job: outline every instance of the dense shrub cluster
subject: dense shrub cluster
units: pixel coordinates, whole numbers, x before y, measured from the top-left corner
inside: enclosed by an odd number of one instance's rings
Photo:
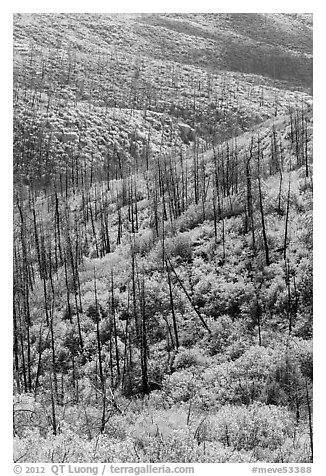
[[[310,462],[312,458],[312,164],[312,98],[304,92],[284,88],[299,83],[306,84],[309,73],[303,69],[297,79],[289,77],[276,59],[285,60],[284,52],[273,50],[272,64],[256,63],[256,51],[270,52],[267,43],[261,44],[258,16],[251,17],[258,29],[244,32],[247,17],[215,15],[151,15],[33,14],[15,15],[14,100],[14,453],[15,462]],[[310,23],[306,17],[266,15],[264,31],[273,45],[275,32],[284,22],[293,26],[285,41],[291,69],[309,65]],[[253,61],[243,70],[248,46],[235,47],[235,40],[245,35],[260,46],[249,50]],[[223,64],[237,72],[220,70]],[[137,40],[142,46],[135,56]],[[257,77],[251,71],[267,74]]]

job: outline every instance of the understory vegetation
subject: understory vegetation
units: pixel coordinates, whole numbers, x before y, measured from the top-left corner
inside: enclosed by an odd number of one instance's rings
[[[178,15],[154,15],[18,14],[14,16],[14,290],[13,294],[14,462],[309,462],[313,460],[312,351],[312,206],[313,184],[312,157],[313,124],[308,55],[311,30],[309,17],[294,15],[267,15],[261,35],[271,35],[276,24],[286,30],[282,53],[266,43],[252,54],[252,62],[225,63],[230,54],[216,49],[222,40],[216,31],[233,32],[233,43],[245,35],[245,17],[192,15],[181,20]],[[262,48],[275,58],[273,71],[257,58]],[[248,55],[260,32],[241,43]],[[303,40],[300,50],[291,56],[299,34]],[[284,57],[291,58],[292,71],[285,68]],[[169,36],[170,29],[177,32],[174,46]],[[212,55],[219,52],[220,63],[212,64]],[[292,38],[288,23],[298,26]],[[291,81],[294,72],[300,67],[301,74]]]

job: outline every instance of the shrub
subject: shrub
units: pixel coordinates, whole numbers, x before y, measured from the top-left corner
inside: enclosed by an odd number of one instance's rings
[[[202,210],[202,206],[200,205],[191,204],[188,208],[177,220],[177,224],[181,232],[185,231],[190,230],[203,223],[204,219],[203,213]]]
[[[204,356],[199,349],[185,349],[180,347],[175,359],[174,364],[175,369],[179,370],[180,369],[185,369],[189,368],[193,366],[195,367],[205,365],[206,361]]]
[[[184,261],[191,261],[192,257],[192,252],[191,239],[189,235],[185,233],[181,233],[171,240],[167,240],[166,246],[168,254],[171,256],[180,258]]]
[[[239,407],[227,405],[220,409],[216,416],[211,419],[210,433],[210,438],[216,439],[229,447],[231,446],[237,450],[244,450],[248,451],[253,450],[258,447],[267,448],[271,450],[275,449],[282,445],[287,437],[292,435],[293,427],[292,417],[289,412],[285,409],[270,405],[265,405],[257,402],[247,407],[241,406]]]
[[[133,245],[133,251],[134,253],[138,253],[143,256],[147,256],[145,255],[151,250],[154,245],[154,240],[152,231],[147,231],[140,234],[142,235],[137,236]]]
[[[181,402],[186,402],[196,395],[199,390],[201,386],[201,381],[199,375],[194,372],[192,372],[188,369],[184,370],[180,370],[165,378],[163,382],[163,389],[170,398],[172,402],[176,403]]]
[[[266,349],[262,347],[255,346],[250,348],[240,356],[237,360],[210,367],[203,373],[202,377],[205,383],[206,387],[211,388],[211,392],[214,396],[214,400],[211,401],[212,405],[215,401],[221,404],[231,403],[238,404],[252,404],[255,400],[265,400],[264,388],[272,377],[276,367],[276,363],[274,353],[271,349]]]
[[[226,315],[221,315],[216,321],[212,322],[210,327],[212,331],[210,335],[205,335],[201,343],[211,356],[222,354],[226,359],[229,355],[233,360],[239,357],[246,349],[250,344],[249,336],[246,335],[246,331],[242,322],[233,322],[231,318]]]

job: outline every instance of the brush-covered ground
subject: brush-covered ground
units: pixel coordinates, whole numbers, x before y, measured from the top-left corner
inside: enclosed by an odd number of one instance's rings
[[[23,462],[308,462],[312,460],[312,164],[311,25],[310,15],[130,15],[20,14],[14,16],[14,197],[14,461]]]

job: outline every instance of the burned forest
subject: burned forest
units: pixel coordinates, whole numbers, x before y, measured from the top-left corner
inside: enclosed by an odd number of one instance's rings
[[[13,18],[14,43],[13,70],[13,194],[13,298],[14,462],[98,462],[243,463],[247,462],[308,463],[313,461],[312,345],[312,211],[313,177],[312,14],[138,14],[16,13]]]

